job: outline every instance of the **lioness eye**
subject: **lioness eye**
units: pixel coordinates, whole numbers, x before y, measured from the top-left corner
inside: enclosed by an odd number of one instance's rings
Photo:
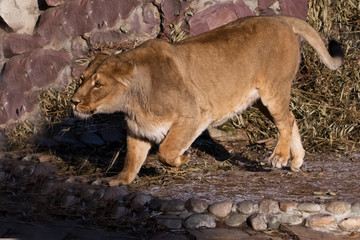
[[[84,75],[82,74],[79,79],[79,82],[81,85],[84,79]]]
[[[99,82],[95,82],[94,87],[96,88],[100,88],[102,86]]]

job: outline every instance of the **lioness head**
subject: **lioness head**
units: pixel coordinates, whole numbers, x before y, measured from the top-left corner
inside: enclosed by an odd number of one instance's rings
[[[133,63],[131,62],[116,56],[111,56],[99,53],[80,77],[80,86],[70,101],[72,102],[75,115],[82,118],[86,118],[96,113],[112,113],[119,110],[119,105],[124,94],[129,86],[130,81],[130,77],[133,71],[134,67]]]

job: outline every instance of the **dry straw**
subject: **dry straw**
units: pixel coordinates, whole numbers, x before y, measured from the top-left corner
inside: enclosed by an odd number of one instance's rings
[[[360,53],[360,17],[360,2],[356,0],[339,1],[327,0],[309,0],[309,9],[307,21],[319,32],[323,39],[332,38],[340,42],[345,52],[346,58],[343,66],[338,71],[330,71],[320,62],[315,52],[306,42],[302,42],[302,62],[297,79],[294,83],[292,92],[291,109],[297,119],[304,144],[308,151],[340,151],[344,153],[349,153],[355,151],[360,151],[360,128],[359,124],[360,114],[360,85],[359,81]],[[62,90],[50,89],[46,90],[38,97],[44,118],[44,123],[49,124],[61,122],[63,118],[71,114],[69,101],[77,86],[75,81]],[[273,124],[268,120],[255,108],[251,108],[242,115],[235,118],[231,123],[245,130],[253,143],[263,139],[275,137],[276,130]],[[34,134],[37,126],[27,121],[15,129],[13,135],[13,142],[26,138],[27,134]],[[171,26],[171,35],[169,41],[176,42],[187,36],[176,24]],[[107,51],[114,46],[103,44],[92,48],[90,52]],[[126,44],[114,47],[121,51],[131,49],[135,44]],[[80,63],[87,64],[90,59],[81,59]]]

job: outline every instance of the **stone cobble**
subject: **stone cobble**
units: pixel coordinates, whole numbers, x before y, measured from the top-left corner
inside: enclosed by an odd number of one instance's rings
[[[320,231],[340,232],[350,234],[355,232],[360,234],[360,202],[349,203],[344,201],[314,202],[286,202],[264,199],[258,202],[246,200],[241,202],[223,201],[208,204],[206,199],[190,198],[186,201],[178,199],[166,200],[155,198],[149,194],[138,192],[130,192],[126,186],[109,187],[102,185],[93,185],[80,183],[76,177],[60,180],[52,179],[56,168],[50,157],[43,153],[38,155],[36,154],[23,158],[15,164],[14,161],[4,161],[0,162],[1,167],[0,176],[1,181],[11,183],[31,181],[32,183],[47,181],[43,186],[41,191],[50,198],[49,207],[60,204],[63,209],[75,209],[80,208],[90,213],[92,209],[106,208],[104,212],[113,218],[118,219],[131,217],[140,219],[147,218],[153,218],[158,225],[170,229],[179,229],[183,228],[190,229],[229,227],[234,228],[242,228],[245,224],[257,231],[264,231],[270,229],[281,229],[281,226],[301,226]]]

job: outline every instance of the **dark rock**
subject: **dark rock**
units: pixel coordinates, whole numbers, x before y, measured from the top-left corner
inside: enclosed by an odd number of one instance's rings
[[[10,58],[13,56],[21,54],[26,53],[34,49],[39,48],[45,45],[45,40],[39,37],[35,37],[30,35],[24,34],[23,34],[9,33],[4,40],[3,47],[4,55],[6,58]]]
[[[24,177],[25,175],[24,176],[24,171],[26,167],[26,165],[22,165],[18,164],[14,166],[11,172],[12,174],[15,178]]]
[[[92,188],[86,188],[82,190],[80,194],[83,201],[84,200],[86,202],[90,202],[94,200],[95,199],[95,195],[96,189]],[[96,200],[98,200],[97,198]]]
[[[53,164],[46,162],[42,162],[37,164],[35,169],[32,175],[36,177],[47,177],[54,174],[56,170],[55,166]]]
[[[187,210],[197,213],[202,213],[206,211],[208,207],[208,204],[204,201],[199,199],[193,198],[189,198],[185,203],[185,207],[186,205]]]
[[[159,199],[157,198],[153,198],[155,199],[151,199],[151,201],[149,203],[149,208],[152,210],[159,210],[162,205],[163,205],[166,200]]]
[[[241,214],[237,213],[231,213],[227,219],[225,220],[225,224],[228,226],[233,227],[237,227],[244,223],[245,222],[246,222],[247,217]]]
[[[79,203],[80,202],[79,198],[75,197],[77,196],[72,195],[68,195],[66,196],[65,196],[62,202],[62,205],[66,208],[72,207],[73,206]]]
[[[113,217],[117,218],[121,218],[128,215],[130,213],[130,209],[127,208],[123,206],[117,206],[114,210],[112,216],[113,214]]]
[[[8,178],[9,180],[10,175],[7,173],[3,171],[0,171],[0,182],[3,181],[7,180]]]
[[[138,209],[144,207],[144,205],[148,203],[152,198],[151,196],[147,194],[137,193],[133,199],[132,198],[131,204],[131,208],[134,209]]]
[[[181,212],[185,210],[185,204],[182,200],[176,199],[171,200],[166,201],[161,205],[160,210],[160,211],[164,212],[171,213]]]
[[[173,215],[161,215],[156,218],[156,219],[157,224],[164,226],[167,228],[172,229],[180,229],[182,226],[182,221],[180,217]]]
[[[195,214],[193,215],[192,215],[188,218],[186,220],[184,224],[185,228],[192,229],[196,229],[204,227],[209,228],[215,228],[216,226],[215,218],[213,216],[206,214]]]
[[[108,201],[118,201],[123,199],[125,195],[126,195],[129,193],[127,187],[123,186],[112,186],[114,187],[109,187],[106,191],[103,197],[103,200]]]

